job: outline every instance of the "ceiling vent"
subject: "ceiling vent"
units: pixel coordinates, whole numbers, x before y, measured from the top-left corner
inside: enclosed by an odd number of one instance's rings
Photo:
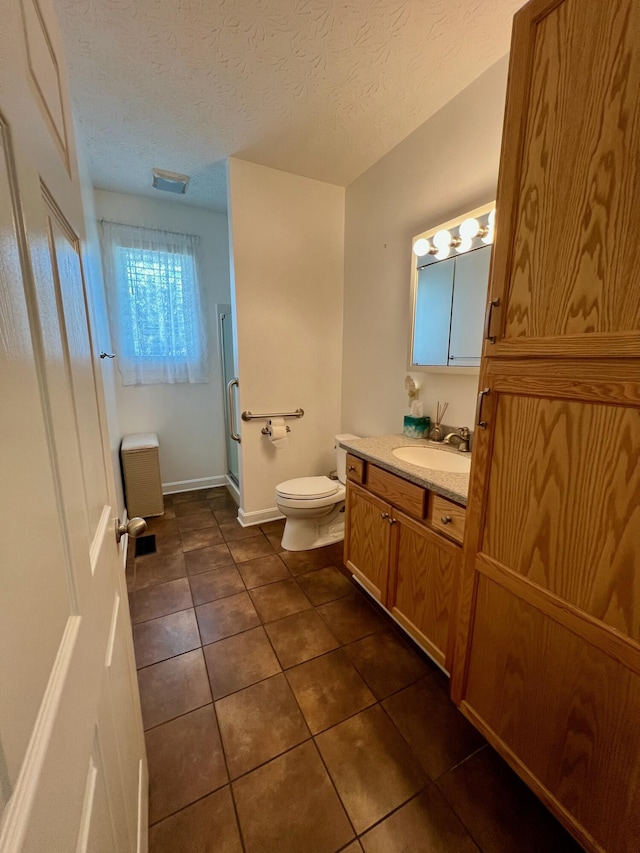
[[[189,176],[154,168],[152,170],[153,179],[152,186],[159,190],[179,194],[185,194],[190,179]]]

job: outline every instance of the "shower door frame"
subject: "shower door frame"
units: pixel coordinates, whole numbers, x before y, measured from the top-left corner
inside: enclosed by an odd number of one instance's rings
[[[230,486],[240,494],[240,463],[238,449],[231,437],[231,428],[230,413],[228,407],[226,390],[228,381],[235,377],[235,364],[232,365],[231,374],[228,378],[225,369],[225,335],[224,320],[232,318],[232,306],[227,303],[216,304],[216,312],[218,323],[220,362],[222,377],[222,389],[225,430],[225,446],[226,476]],[[232,471],[231,458],[235,449],[235,455],[237,471]],[[238,423],[238,412],[235,411],[235,422]],[[235,396],[233,405],[237,405]]]

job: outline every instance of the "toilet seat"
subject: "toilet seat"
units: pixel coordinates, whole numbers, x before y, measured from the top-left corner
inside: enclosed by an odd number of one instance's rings
[[[276,504],[282,513],[287,515],[286,508],[301,513],[314,515],[314,510],[322,510],[344,502],[346,497],[346,487],[338,481],[333,481],[326,477],[314,477],[312,478],[299,478],[305,485],[295,485],[300,481],[294,480],[284,482],[276,487]],[[294,490],[302,493],[295,496],[291,496]],[[321,481],[310,484],[306,480]],[[308,493],[313,490],[317,492],[313,495]]]
[[[335,495],[339,492],[340,483],[325,476],[308,477],[298,478],[286,481],[276,486],[276,495],[287,500],[304,501],[313,501],[331,497]]]

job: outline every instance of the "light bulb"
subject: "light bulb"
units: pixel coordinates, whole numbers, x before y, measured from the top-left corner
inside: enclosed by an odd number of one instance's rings
[[[481,239],[483,243],[488,244],[493,243],[494,237],[494,228],[490,226],[487,232]]]
[[[430,246],[429,241],[424,238],[419,238],[414,242],[413,247],[413,251],[416,256],[421,257],[425,255],[429,252]]]
[[[440,249],[434,256],[436,260],[444,260],[449,256],[450,252],[450,248],[448,245]]]
[[[459,243],[455,248],[458,253],[463,253],[468,251],[472,248],[473,244],[472,238],[466,237],[461,239]]]
[[[468,218],[462,222],[459,228],[459,233],[463,241],[471,240],[478,235],[480,228],[478,221],[474,218]]]
[[[494,208],[490,213],[488,217],[488,224],[491,230],[495,227],[496,210]]]
[[[450,245],[451,241],[451,235],[449,231],[445,229],[443,229],[435,233],[432,239],[435,246],[440,250],[448,249]]]

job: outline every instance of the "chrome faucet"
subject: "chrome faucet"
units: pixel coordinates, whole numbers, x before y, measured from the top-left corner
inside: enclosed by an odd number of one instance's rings
[[[457,439],[459,452],[470,452],[470,430],[466,427],[462,427],[457,430],[446,435],[443,440],[443,444],[452,444],[453,441]]]

